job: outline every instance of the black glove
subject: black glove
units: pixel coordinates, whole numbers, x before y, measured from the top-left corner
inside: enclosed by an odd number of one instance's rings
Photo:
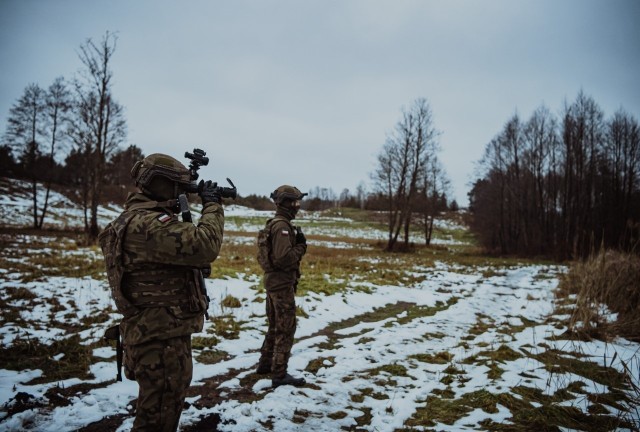
[[[199,194],[202,200],[203,205],[211,202],[220,203],[222,202],[222,199],[220,189],[215,182],[209,180],[202,183]]]
[[[304,244],[306,245],[307,240],[300,227],[296,227],[296,244]]]

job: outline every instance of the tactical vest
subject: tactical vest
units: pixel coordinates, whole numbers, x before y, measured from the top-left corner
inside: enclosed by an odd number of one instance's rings
[[[286,222],[293,231],[293,226],[288,219],[280,216],[277,216],[268,220],[264,228],[258,232],[257,243],[258,249],[257,260],[262,269],[265,273],[272,272],[277,270],[273,264],[271,256],[272,255],[271,234],[271,230],[274,223],[280,220]]]
[[[135,209],[126,211],[105,227],[98,237],[99,242],[105,258],[108,279],[112,295],[117,309],[125,318],[140,312],[140,308],[157,307],[178,307],[185,312],[195,313],[207,311],[209,302],[204,285],[203,277],[200,269],[174,266],[162,264],[147,264],[136,270],[125,272],[124,261],[124,238],[128,225],[136,214]]]

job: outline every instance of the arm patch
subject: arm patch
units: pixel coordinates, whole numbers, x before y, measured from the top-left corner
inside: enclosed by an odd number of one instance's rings
[[[169,214],[164,213],[159,216],[158,216],[157,220],[163,223],[165,223],[173,219],[172,218]]]

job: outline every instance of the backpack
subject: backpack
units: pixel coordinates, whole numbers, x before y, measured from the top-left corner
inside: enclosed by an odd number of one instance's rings
[[[265,273],[277,270],[271,260],[271,228],[276,221],[281,220],[291,224],[287,219],[280,217],[274,217],[276,218],[269,219],[263,229],[259,230],[257,240],[258,251],[257,256],[257,260],[262,269]]]
[[[98,241],[101,247],[105,260],[108,281],[115,304],[119,313],[126,317],[133,315],[140,310],[123,295],[121,284],[124,273],[123,256],[123,240],[126,229],[129,223],[135,214],[132,212],[124,212],[117,218],[106,226],[104,230],[98,235]]]

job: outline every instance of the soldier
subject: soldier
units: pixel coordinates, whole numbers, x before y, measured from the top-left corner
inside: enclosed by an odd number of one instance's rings
[[[141,192],[129,194],[122,214],[105,228],[99,239],[105,258],[111,291],[118,310],[124,317],[119,326],[124,352],[125,377],[137,381],[139,388],[133,431],[177,431],[187,389],[192,379],[191,334],[202,330],[208,303],[202,270],[208,274],[211,264],[218,256],[223,236],[224,215],[219,188],[209,180],[199,192],[203,204],[202,215],[198,225],[178,220],[177,196],[194,189],[189,170],[177,160],[164,154],[153,154],[134,164],[131,174]]]
[[[258,236],[258,260],[264,271],[264,285],[267,292],[266,308],[268,323],[268,330],[261,349],[261,354],[256,373],[261,374],[271,373],[273,387],[284,385],[302,386],[306,381],[302,378],[295,378],[287,373],[287,367],[293,342],[296,325],[295,293],[300,275],[300,262],[307,249],[306,238],[300,229],[293,226],[291,222],[300,208],[300,201],[306,194],[291,186],[283,185],[276,189],[271,195],[277,207],[275,217],[268,220],[265,227]]]

